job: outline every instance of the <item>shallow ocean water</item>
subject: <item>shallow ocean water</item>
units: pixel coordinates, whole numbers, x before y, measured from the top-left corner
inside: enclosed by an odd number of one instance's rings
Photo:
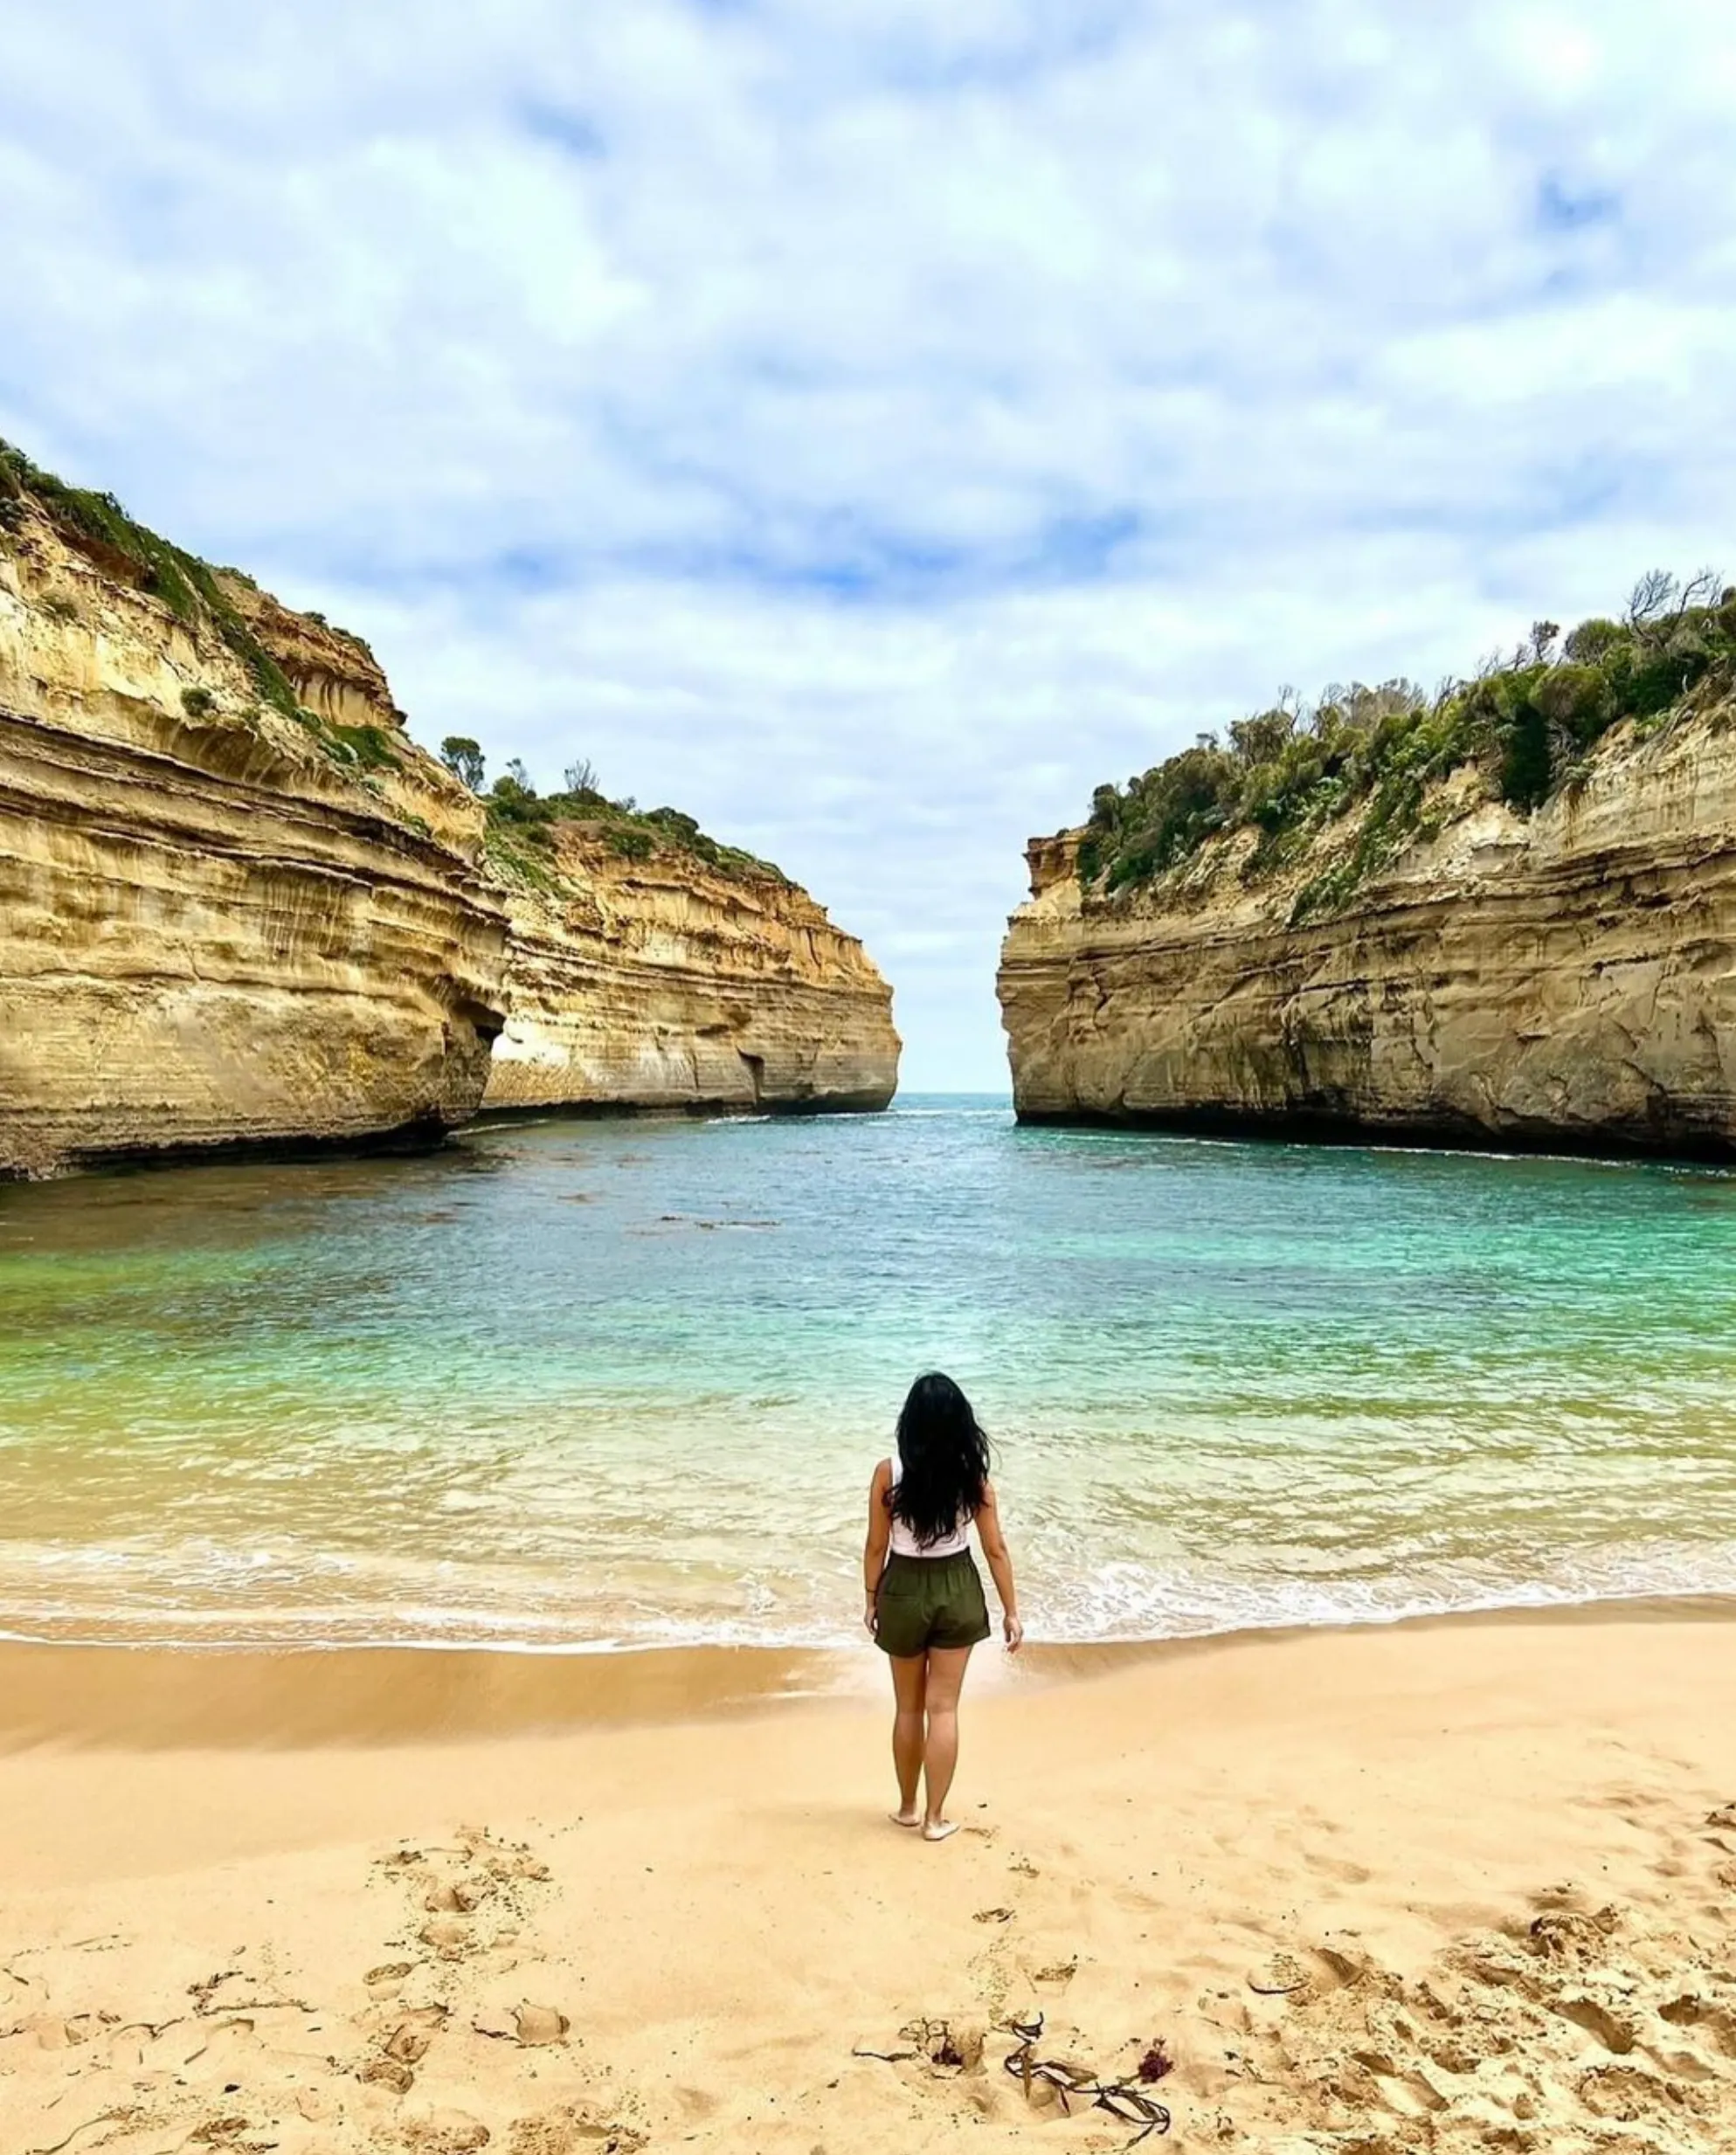
[[[0,1191],[0,1632],[83,1638],[603,1646],[695,1641],[831,1642],[854,1638],[866,1485],[910,1377],[941,1365],[967,1386],[999,1448],[999,1477],[1033,1636],[1092,1640],[1634,1593],[1736,1591],[1736,1421],[1729,1373],[1736,1293],[1736,1175],[1660,1166],[1216,1143],[1116,1132],[1020,1129],[999,1102],[907,1096],[885,1117],[723,1122],[548,1120],[488,1125],[427,1158],[204,1166]]]

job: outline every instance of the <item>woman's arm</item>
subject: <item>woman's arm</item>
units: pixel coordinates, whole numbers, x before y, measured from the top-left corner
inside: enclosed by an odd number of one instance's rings
[[[983,1501],[975,1519],[980,1544],[1003,1608],[1003,1631],[1008,1650],[1016,1654],[1022,1643],[1023,1629],[1018,1611],[1016,1590],[1010,1555],[999,1516],[998,1505],[992,1482],[985,1482]]]
[[[868,1518],[863,1559],[865,1598],[864,1625],[872,1636],[876,1631],[876,1590],[884,1568],[890,1536],[890,1518],[886,1499],[891,1479],[889,1462],[883,1460],[876,1468],[871,1482]]]

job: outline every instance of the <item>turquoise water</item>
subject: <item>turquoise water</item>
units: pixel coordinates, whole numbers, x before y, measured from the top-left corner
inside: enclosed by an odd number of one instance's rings
[[[938,1364],[965,1383],[1000,1447],[999,1477],[1033,1635],[1086,1640],[1645,1592],[1736,1591],[1736,1444],[1729,1348],[1736,1311],[1736,1177],[1692,1170],[1219,1143],[1100,1131],[1020,1130],[993,1101],[914,1099],[882,1118],[717,1122],[546,1121],[488,1127],[427,1159],[204,1167],[0,1191],[0,1631],[152,1639],[480,1641],[552,1647],[687,1640],[834,1641],[854,1638],[865,1488],[909,1378]]]

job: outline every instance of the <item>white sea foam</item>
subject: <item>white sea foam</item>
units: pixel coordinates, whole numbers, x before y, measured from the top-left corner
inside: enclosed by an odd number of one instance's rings
[[[17,1575],[0,1572],[0,1606],[12,1611],[0,1640],[150,1647],[478,1649],[523,1654],[596,1654],[700,1646],[839,1649],[861,1644],[860,1625],[843,1606],[794,1607],[768,1591],[748,1593],[750,1613],[680,1614],[622,1608],[612,1623],[595,1610],[586,1629],[564,1613],[464,1605],[303,1601],[241,1606],[230,1599],[114,1602],[89,1592],[58,1599],[19,1594]],[[1470,1577],[1311,1585],[1290,1581],[1235,1589],[1220,1578],[1167,1576],[1122,1561],[1073,1577],[1028,1579],[1021,1593],[1031,1638],[1060,1644],[1143,1643],[1288,1628],[1391,1624],[1417,1618],[1650,1600],[1736,1597],[1736,1542],[1712,1551],[1659,1549],[1619,1560],[1563,1564],[1552,1575],[1492,1583]]]
[[[880,1119],[653,1125],[533,1120],[425,1161],[170,1173],[131,1186],[121,1207],[97,1184],[10,1192],[0,1269],[0,1408],[9,1496],[0,1555],[0,1624],[10,1636],[605,1654],[664,1645],[860,1646],[858,1564],[865,1482],[911,1376],[937,1363],[965,1381],[992,1433],[1034,1636],[1121,1641],[1650,1596],[1736,1593],[1736,1456],[1725,1342],[1736,1280],[1726,1178],[1622,1169],[1532,1175],[1503,1156],[1429,1155],[1428,1174],[1386,1173],[1363,1156],[1114,1131],[1014,1133],[1006,1104],[916,1098]],[[776,1218],[775,1235],[686,1231]]]

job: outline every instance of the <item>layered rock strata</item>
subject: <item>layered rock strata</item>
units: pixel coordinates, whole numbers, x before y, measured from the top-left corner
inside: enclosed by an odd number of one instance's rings
[[[1255,832],[1219,839],[1149,888],[1112,896],[1082,889],[1075,868],[1080,831],[1031,842],[1032,897],[1010,921],[998,981],[1020,1116],[1029,1121],[1103,1120],[1186,1129],[1719,1157],[1736,1157],[1736,718],[1727,706],[1684,716],[1644,738],[1625,725],[1605,739],[1581,779],[1526,818],[1490,798],[1474,768],[1458,772],[1430,803],[1422,836],[1355,892],[1336,917],[1291,926],[1299,890],[1324,865],[1318,846],[1286,874],[1246,880]],[[1358,834],[1352,822],[1327,843],[1347,851]]]
[[[384,674],[361,640],[280,604],[234,572],[212,571],[137,528],[104,497],[71,495],[0,447],[0,1178],[234,1144],[356,1143],[439,1134],[489,1105],[642,1109],[858,1109],[884,1106],[896,1081],[889,992],[859,944],[773,871],[715,863],[673,844],[630,860],[595,830],[560,825],[527,876],[491,838],[483,804],[407,736]]]
[[[880,1109],[896,1090],[899,1042],[891,1023],[890,992],[858,940],[837,929],[807,894],[769,872],[721,871],[688,854],[625,859],[601,832],[567,824],[556,825],[552,865],[563,891],[515,891],[507,994],[509,1015],[495,1050],[485,1103],[490,1108],[558,1107],[772,1112]]]
[[[76,543],[31,497],[13,495],[0,546],[0,1174],[40,1174],[88,1162],[230,1143],[362,1140],[449,1127],[475,1111],[504,1010],[505,910],[478,870],[481,810],[439,763],[408,740],[379,668],[360,643],[282,609],[238,578],[218,578],[228,612],[158,597],[134,562],[95,539]],[[285,681],[315,722],[329,712],[356,737],[295,716]],[[286,710],[262,701],[259,674],[270,662]]]

